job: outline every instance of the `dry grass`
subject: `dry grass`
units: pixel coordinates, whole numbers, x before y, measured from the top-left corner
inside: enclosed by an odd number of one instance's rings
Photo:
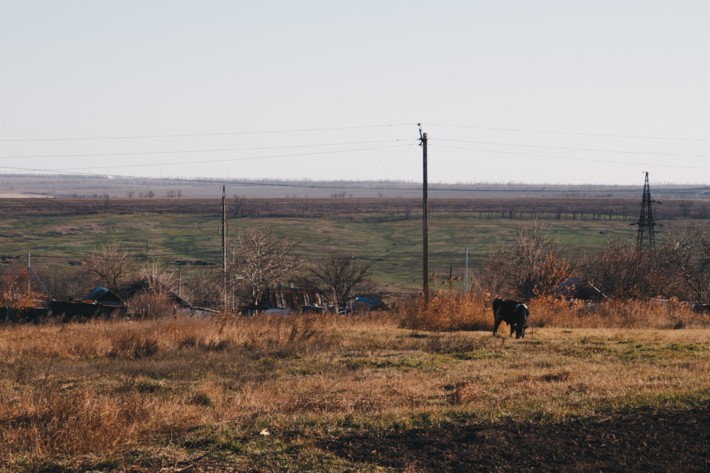
[[[382,317],[279,317],[143,320],[36,326],[7,326],[0,328],[0,441],[0,469],[31,471],[49,465],[87,469],[109,464],[117,469],[144,468],[148,470],[167,459],[174,465],[204,451],[250,470],[270,470],[262,452],[296,447],[299,462],[324,456],[308,439],[350,431],[421,427],[441,422],[450,416],[467,415],[494,422],[508,418],[551,420],[595,414],[601,410],[631,405],[682,406],[710,399],[710,330],[699,328],[686,312],[667,313],[654,327],[674,327],[683,320],[684,330],[627,329],[643,325],[649,306],[626,307],[622,315],[594,313],[577,322],[553,301],[531,306],[533,320],[545,321],[522,341],[490,336],[489,306],[482,300],[433,300],[430,316],[404,311]],[[421,331],[474,328],[486,331],[444,332]],[[268,429],[271,444],[265,444],[262,429]],[[610,320],[612,328],[595,328]],[[353,469],[346,464],[331,469]],[[418,329],[400,328],[416,324]]]
[[[710,327],[710,314],[694,313],[688,304],[672,300],[647,300],[609,301],[602,303],[591,303],[543,297],[528,302],[530,313],[529,323],[534,327],[550,326],[572,328],[646,328],[669,329]],[[426,309],[420,299],[411,300],[397,308],[398,316],[402,321],[402,327],[421,330],[493,330],[492,302],[494,297],[487,293],[479,293],[466,296],[452,295],[446,292],[441,292],[433,296]]]

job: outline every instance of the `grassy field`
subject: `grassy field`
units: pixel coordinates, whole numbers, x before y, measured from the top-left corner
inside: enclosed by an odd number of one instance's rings
[[[118,243],[138,261],[157,260],[175,268],[179,262],[186,280],[197,276],[206,265],[220,262],[220,202],[215,199],[137,199],[0,199],[0,262],[24,264],[28,254],[32,253],[32,266],[41,276],[49,270],[67,270],[67,277],[76,279],[80,273],[77,263],[103,244]],[[238,203],[230,197],[229,231],[231,235],[248,228],[269,227],[275,234],[286,236],[297,243],[296,251],[309,260],[327,257],[334,253],[343,253],[371,264],[373,279],[392,292],[416,291],[421,282],[421,229],[420,202],[415,199],[392,198],[328,199],[241,199]],[[492,248],[513,238],[518,227],[538,222],[549,226],[550,232],[572,260],[577,262],[586,252],[593,253],[603,248],[608,240],[616,238],[629,242],[634,241],[636,228],[631,225],[638,206],[638,201],[615,197],[566,197],[518,198],[436,199],[431,200],[430,233],[430,271],[440,276],[431,286],[442,285],[450,270],[459,277],[463,274],[465,248],[469,249],[469,267],[481,269]],[[705,221],[710,210],[708,199],[692,200],[665,201],[655,217],[668,218],[663,229]]]
[[[706,449],[710,434],[710,321],[682,308],[637,309],[633,317],[604,314],[574,319],[540,306],[530,308],[539,325],[522,340],[491,336],[488,308],[469,302],[469,326],[479,326],[479,331],[424,331],[405,329],[414,306],[374,317],[277,317],[108,321],[62,325],[0,327],[0,469],[11,471],[440,471],[520,470],[639,471],[684,469],[703,472],[710,464]],[[583,328],[591,317],[608,328]]]
[[[44,268],[60,268],[72,272],[80,269],[70,267],[69,263],[87,258],[92,250],[109,243],[118,243],[138,260],[157,259],[173,267],[178,261],[218,263],[220,256],[219,216],[215,215],[202,216],[190,213],[139,213],[135,214],[104,214],[24,217],[18,216],[0,216],[0,256],[6,262],[25,263],[28,252],[32,254],[32,265],[41,275]],[[339,252],[347,254],[372,264],[373,276],[379,283],[407,291],[419,286],[421,278],[421,221],[416,218],[375,221],[363,220],[355,221],[330,218],[240,218],[229,220],[230,235],[247,228],[268,227],[276,234],[286,236],[297,243],[296,251],[311,261]],[[465,247],[469,249],[471,268],[481,268],[490,251],[497,245],[513,237],[517,227],[533,221],[482,219],[470,214],[455,215],[433,215],[430,224],[430,272],[448,276],[450,266],[458,276],[463,272]],[[603,248],[608,238],[633,239],[635,229],[623,221],[589,220],[548,221],[552,235],[573,257]],[[188,278],[202,267],[188,264],[182,268]]]

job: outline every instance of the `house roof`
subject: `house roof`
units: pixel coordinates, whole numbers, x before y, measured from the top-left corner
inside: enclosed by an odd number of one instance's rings
[[[86,295],[80,299],[81,302],[86,303],[90,303],[106,305],[124,306],[124,301],[120,297],[112,292],[108,289],[102,286],[96,286]]]

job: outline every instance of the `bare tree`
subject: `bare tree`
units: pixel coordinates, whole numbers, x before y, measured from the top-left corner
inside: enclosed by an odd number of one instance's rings
[[[654,292],[649,285],[649,279],[651,272],[651,260],[643,253],[636,250],[635,244],[627,244],[611,239],[603,251],[588,258],[583,265],[584,278],[595,285],[601,292],[610,297],[624,299],[650,296]]]
[[[173,295],[173,290],[176,284],[176,276],[174,271],[158,261],[150,261],[139,267],[136,279],[127,290],[128,296],[126,303],[129,313],[139,317],[159,317],[175,314],[176,308],[176,302]]]
[[[371,266],[349,256],[334,254],[327,258],[311,265],[308,270],[307,280],[315,286],[320,288],[331,302],[337,305],[346,303],[357,291],[368,293],[372,292],[374,287],[369,279]]]
[[[517,228],[515,239],[500,246],[489,258],[486,265],[486,272],[493,290],[504,293],[527,300],[534,297],[552,293],[559,284],[570,277],[571,273],[569,261],[561,255],[561,251],[555,241],[550,236],[547,226],[536,224]]]
[[[687,300],[695,300],[704,301],[710,290],[710,243],[709,228],[705,226],[695,227],[686,226],[678,228],[671,228],[664,232],[664,236],[657,249],[655,256],[654,274],[653,281],[657,287],[659,293],[669,297],[676,297]]]
[[[141,267],[138,273],[139,280],[152,292],[156,294],[164,294],[172,291],[176,284],[176,277],[175,272],[158,261],[151,261]]]
[[[584,273],[586,278],[602,290],[608,296],[618,298],[641,298],[662,295],[666,297],[674,297],[684,300],[694,300],[705,301],[710,291],[710,238],[707,226],[668,228],[664,233],[663,239],[659,242],[652,257],[645,253],[637,251],[634,245],[611,240],[603,251],[588,258],[584,265]]]
[[[118,244],[112,243],[98,248],[92,252],[86,263],[87,270],[98,282],[104,284],[111,290],[118,290],[133,270],[133,262],[130,256],[120,248]]]
[[[185,285],[186,296],[185,298],[190,300],[194,304],[199,306],[208,307],[221,308],[224,300],[223,289],[222,271],[213,267],[201,270],[196,277],[191,278]]]
[[[229,272],[240,300],[244,303],[256,305],[260,303],[266,290],[278,282],[285,282],[290,278],[294,277],[301,266],[301,259],[292,253],[295,245],[285,237],[275,237],[268,228],[266,229],[255,229],[237,234],[234,241],[235,256]]]

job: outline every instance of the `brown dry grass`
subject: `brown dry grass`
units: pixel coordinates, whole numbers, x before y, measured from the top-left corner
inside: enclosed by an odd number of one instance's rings
[[[646,328],[669,329],[710,327],[710,314],[694,313],[690,305],[673,300],[644,300],[610,301],[602,303],[590,303],[578,300],[571,301],[549,297],[542,297],[533,300],[527,304],[530,311],[529,323],[534,327],[550,326],[572,328]],[[402,327],[423,330],[493,330],[492,307],[493,295],[486,293],[477,293],[465,296],[441,292],[432,297],[427,308],[420,299],[413,299],[402,304],[397,308],[398,316],[402,321]]]
[[[601,410],[626,406],[687,406],[710,398],[710,330],[694,327],[700,322],[684,312],[674,312],[654,326],[673,327],[677,318],[684,322],[684,330],[628,329],[626,323],[633,317],[638,327],[647,313],[647,306],[628,307],[622,316],[591,314],[576,322],[551,300],[547,309],[531,304],[532,315],[546,322],[521,341],[490,335],[490,316],[486,302],[433,299],[431,321],[415,330],[400,327],[423,319],[424,315],[405,311],[370,317],[319,316],[193,319],[188,318],[34,326],[7,326],[0,328],[0,446],[0,468],[24,472],[54,466],[90,469],[103,464],[119,470],[142,466],[146,472],[167,461],[176,464],[204,452],[243,469],[269,470],[276,466],[264,463],[264,451],[272,451],[289,470],[303,469],[304,459],[323,459],[323,453],[307,440],[347,432],[418,428],[442,423],[452,416],[470,415],[491,423],[510,418],[551,420],[594,415]],[[422,328],[448,330],[462,327],[479,328],[486,331],[432,332]],[[327,469],[352,470],[352,464],[336,464]],[[271,433],[269,445],[259,433],[265,428]],[[613,328],[595,328],[611,320]],[[295,461],[288,448],[299,452]]]

